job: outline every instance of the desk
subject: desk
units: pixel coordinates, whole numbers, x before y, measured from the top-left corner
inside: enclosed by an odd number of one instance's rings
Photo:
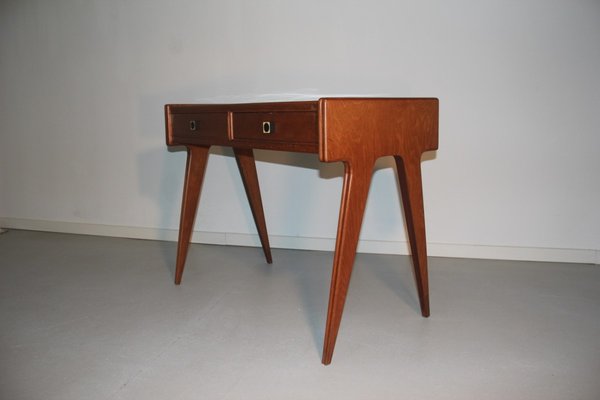
[[[317,101],[218,105],[172,104],[165,106],[167,145],[182,145],[187,147],[187,158],[176,263],[175,283],[180,284],[195,217],[210,146],[215,145],[232,147],[242,179],[267,262],[272,263],[271,254],[254,158],[253,149],[265,149],[297,152],[318,153],[322,162],[344,162],[345,169],[328,308],[322,362],[327,365],[331,361],[353,266],[364,211],[375,161],[381,156],[393,156],[396,163],[422,316],[429,317],[429,307],[426,242],[421,173],[421,157],[423,152],[438,149],[438,100],[430,98],[324,98]]]

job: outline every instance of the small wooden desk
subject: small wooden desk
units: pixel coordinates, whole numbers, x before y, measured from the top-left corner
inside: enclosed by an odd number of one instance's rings
[[[438,100],[433,98],[324,98],[317,101],[218,105],[172,104],[165,106],[167,145],[184,145],[188,152],[182,204],[175,277],[175,283],[180,284],[195,217],[210,146],[232,146],[267,262],[272,263],[271,254],[253,153],[253,149],[266,149],[297,152],[318,153],[322,162],[343,161],[345,169],[328,309],[322,363],[328,365],[331,361],[353,266],[362,220],[375,161],[381,156],[393,156],[396,161],[422,316],[429,317],[429,307],[426,242],[421,173],[421,156],[423,152],[438,149]]]

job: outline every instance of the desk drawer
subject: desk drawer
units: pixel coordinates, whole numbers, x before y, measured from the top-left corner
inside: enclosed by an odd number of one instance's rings
[[[227,131],[227,112],[204,112],[206,113],[188,114],[172,114],[172,131],[173,137],[180,139],[190,139],[195,142],[200,141],[222,142],[228,140]]]
[[[263,142],[299,144],[303,143],[318,144],[318,129],[316,112],[308,111],[303,112],[291,111],[283,111],[281,112],[234,112],[232,118],[232,127],[231,138],[234,140],[247,140]]]

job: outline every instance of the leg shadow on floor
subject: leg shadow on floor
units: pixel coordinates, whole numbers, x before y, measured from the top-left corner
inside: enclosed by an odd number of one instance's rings
[[[391,290],[399,298],[413,310],[420,315],[420,308],[416,286],[416,281],[410,256],[389,255],[375,254],[369,254],[369,268],[372,272],[374,276],[382,282],[383,286]]]

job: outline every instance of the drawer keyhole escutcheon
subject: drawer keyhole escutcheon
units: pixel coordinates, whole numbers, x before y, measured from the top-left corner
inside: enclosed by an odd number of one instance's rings
[[[271,134],[272,132],[272,126],[271,122],[267,121],[266,121],[262,123],[262,128],[263,134]]]
[[[197,129],[197,125],[195,120],[190,120],[189,123],[189,127],[191,131],[195,131]]]

